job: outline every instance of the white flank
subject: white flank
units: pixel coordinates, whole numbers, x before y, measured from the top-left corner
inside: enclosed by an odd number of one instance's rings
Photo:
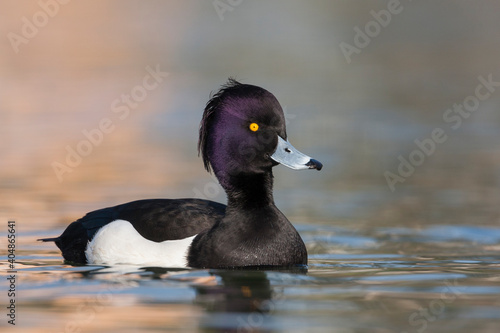
[[[105,264],[109,265],[120,264],[127,264],[147,266],[182,267],[187,267],[187,254],[189,247],[196,235],[178,240],[171,240],[160,242],[149,241],[140,235],[130,222],[123,220],[116,220],[101,228],[94,237],[88,244],[85,253],[86,257],[89,264]]]

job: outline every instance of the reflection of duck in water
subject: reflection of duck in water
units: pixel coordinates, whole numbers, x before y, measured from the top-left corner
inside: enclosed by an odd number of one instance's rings
[[[269,271],[241,270],[217,270],[210,273],[220,278],[216,285],[195,285],[197,293],[195,303],[203,306],[206,311],[210,313],[201,324],[202,328],[209,330],[213,328],[224,328],[224,331],[231,332],[249,332],[268,331],[264,328],[269,326],[269,320],[272,320],[271,313],[275,311],[276,307],[282,296],[280,292],[271,283],[268,277]],[[292,271],[286,271],[293,273],[301,273],[305,274],[305,269],[299,269]]]
[[[129,289],[131,281],[135,286],[143,278],[149,287],[151,280],[165,281],[167,285],[174,280],[174,289],[180,282],[194,289],[196,297],[192,300],[196,308],[201,308],[205,315],[199,320],[198,324],[200,331],[215,332],[269,332],[269,328],[276,326],[276,313],[282,305],[284,300],[283,289],[292,282],[301,280],[300,275],[307,274],[307,267],[295,267],[288,269],[278,269],[256,270],[252,269],[208,270],[198,270],[188,271],[178,268],[152,267],[143,267],[138,270],[138,266],[130,265],[117,265],[109,267],[98,267],[93,270],[84,270],[76,273],[87,279],[96,279],[114,282],[107,287],[110,293],[117,291],[124,287]],[[159,292],[157,301],[152,301],[161,305],[162,292]],[[160,290],[164,284],[160,281]],[[168,296],[169,302],[170,303],[172,297]],[[182,296],[183,302],[186,296]]]
[[[210,99],[206,107],[200,127],[199,149],[207,170],[213,170],[228,197],[228,207],[211,201],[196,199],[184,199],[174,200],[160,199],[142,200],[94,211],[69,225],[60,237],[42,240],[56,242],[66,260],[77,263],[154,265],[172,267],[202,267],[215,268],[253,266],[290,266],[307,264],[307,251],[301,238],[293,226],[274,204],[272,189],[273,178],[272,167],[280,163],[293,169],[322,169],[321,163],[299,152],[287,140],[284,115],[280,104],[272,94],[262,88],[230,81]]]
[[[220,278],[220,282],[215,285],[196,285],[197,295],[196,302],[203,305],[208,312],[250,312],[264,310],[260,305],[263,301],[270,300],[272,296],[272,290],[269,279],[267,277],[266,272],[262,271],[230,270],[226,271],[218,271],[211,273]]]

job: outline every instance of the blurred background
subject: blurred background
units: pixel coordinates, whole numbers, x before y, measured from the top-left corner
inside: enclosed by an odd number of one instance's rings
[[[500,214],[500,3],[496,1],[301,1],[295,0],[253,1],[206,0],[174,1],[91,0],[87,1],[0,1],[0,221],[16,220],[23,265],[24,326],[61,328],[60,322],[72,317],[81,300],[118,281],[127,280],[98,321],[92,321],[89,328],[133,332],[133,325],[180,327],[218,327],[225,317],[211,317],[208,308],[191,305],[200,297],[215,305],[220,298],[202,298],[214,291],[198,291],[182,282],[221,284],[227,278],[196,271],[172,281],[162,275],[127,275],[87,274],[92,267],[61,266],[62,258],[53,244],[38,244],[35,238],[57,236],[68,224],[91,210],[144,198],[197,197],[225,202],[225,195],[197,155],[198,126],[208,97],[232,76],[242,82],[261,86],[276,95],[286,113],[288,137],[296,148],[324,163],[323,171],[293,171],[281,166],[274,168],[276,204],[301,232],[310,253],[309,277],[274,276],[263,282],[268,299],[281,289],[283,302],[267,328],[307,331],[302,325],[324,329],[340,322],[339,332],[393,332],[395,325],[406,332],[423,326],[408,325],[408,316],[438,298],[446,281],[466,276],[467,297],[446,307],[447,320],[434,323],[433,329],[475,331],[479,322],[490,333],[498,329],[498,253]],[[440,129],[446,141],[430,143],[434,129]],[[428,155],[414,142],[427,142]],[[454,256],[479,255],[467,262]],[[467,327],[466,318],[473,318],[476,326]],[[43,317],[43,311],[59,315]]]
[[[275,168],[277,202],[287,215],[318,220],[369,218],[374,223],[391,223],[411,214],[413,223],[469,223],[489,225],[499,223],[500,140],[500,92],[494,91],[456,130],[443,120],[443,113],[475,92],[480,76],[500,81],[499,3],[492,1],[401,2],[387,18],[388,2],[328,1],[192,1],[176,2],[154,1],[95,1],[77,2],[2,2],[0,70],[0,112],[1,116],[0,167],[0,219],[17,219],[23,228],[62,226],[92,209],[141,198],[198,196],[224,202],[224,193],[209,184],[215,182],[204,170],[196,150],[198,125],[208,96],[232,75],[242,82],[259,85],[274,93],[287,112],[290,141],[301,150],[325,163],[322,172],[294,172],[281,167]],[[429,138],[434,127],[441,127],[449,138],[403,182],[396,182],[392,192],[383,173],[398,174],[399,154],[407,159],[416,146],[413,140]],[[111,120],[113,130],[89,146],[80,142],[88,140],[82,132],[97,129],[104,118]],[[164,73],[153,90],[141,89],[148,67]],[[90,152],[71,168],[66,161],[69,149],[77,150],[79,143]],[[129,105],[121,97],[131,94],[136,89]],[[357,36],[368,27],[370,36]],[[384,24],[375,25],[377,15]]]

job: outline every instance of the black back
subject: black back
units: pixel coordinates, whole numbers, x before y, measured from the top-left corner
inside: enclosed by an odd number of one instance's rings
[[[224,216],[226,206],[222,204],[211,201],[199,199],[147,199],[127,203],[90,212],[83,217],[71,223],[61,235],[54,239],[45,239],[45,241],[54,241],[62,252],[64,259],[73,263],[86,263],[85,250],[88,243],[99,229],[114,220],[121,219],[129,221],[142,236],[149,240],[158,242],[186,238],[197,234],[210,228]]]

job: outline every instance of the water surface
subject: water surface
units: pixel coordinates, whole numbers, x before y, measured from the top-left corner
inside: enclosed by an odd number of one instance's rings
[[[309,271],[257,270],[185,270],[151,267],[116,266],[112,267],[64,265],[58,252],[48,245],[37,243],[35,238],[49,234],[57,234],[60,230],[22,232],[18,234],[23,241],[17,254],[18,328],[51,332],[104,330],[114,332],[133,332],[150,330],[264,332],[404,332],[496,332],[500,318],[500,257],[499,252],[500,232],[498,228],[439,226],[418,230],[410,228],[375,228],[368,231],[344,227],[298,224],[310,253]],[[0,258],[4,267],[7,259],[5,255]]]

